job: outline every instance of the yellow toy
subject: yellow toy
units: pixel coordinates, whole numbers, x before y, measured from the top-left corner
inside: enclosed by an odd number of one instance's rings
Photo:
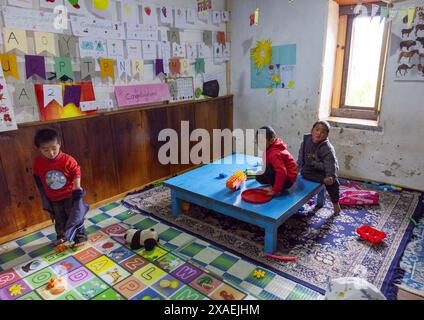
[[[238,171],[234,174],[227,180],[226,185],[230,190],[234,191],[238,190],[243,183],[245,180],[246,182],[247,177],[245,173],[241,171]]]
[[[253,272],[253,276],[254,278],[259,279],[259,280],[264,278],[266,273],[265,272],[265,271],[258,269]]]

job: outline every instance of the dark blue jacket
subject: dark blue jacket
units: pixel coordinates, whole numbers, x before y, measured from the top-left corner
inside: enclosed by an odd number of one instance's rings
[[[65,241],[73,242],[78,230],[84,227],[84,220],[85,216],[89,210],[89,205],[83,202],[83,198],[86,194],[86,190],[74,190],[72,194],[72,208],[70,214],[66,223],[65,232]],[[42,200],[42,205],[44,210],[48,211],[52,220],[55,221],[54,211],[53,211],[50,200],[47,197],[44,192],[40,178],[34,174],[34,178]]]

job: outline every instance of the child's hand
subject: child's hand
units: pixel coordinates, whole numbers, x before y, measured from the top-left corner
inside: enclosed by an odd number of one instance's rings
[[[325,185],[329,185],[328,186],[333,184],[334,183],[334,179],[331,177],[325,177],[323,181]]]

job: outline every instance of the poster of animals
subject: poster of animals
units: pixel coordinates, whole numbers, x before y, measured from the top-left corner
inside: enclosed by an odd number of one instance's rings
[[[408,16],[400,17],[395,22],[392,29],[393,37],[392,47],[396,49],[396,62],[394,70],[396,81],[424,81],[424,6],[416,7],[416,8],[412,23],[408,24]]]

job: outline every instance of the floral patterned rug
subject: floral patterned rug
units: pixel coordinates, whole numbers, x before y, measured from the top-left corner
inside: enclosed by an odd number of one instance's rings
[[[148,187],[142,190],[128,195],[122,202],[127,206],[152,215],[217,245],[241,255],[267,267],[283,276],[324,294],[329,280],[341,277],[359,276],[365,279],[379,288],[388,299],[396,299],[397,288],[394,284],[399,281],[401,274],[399,267],[400,259],[413,230],[413,226],[409,217],[416,219],[422,214],[422,195],[417,192],[404,191],[400,192],[381,191],[368,184],[357,183],[361,189],[372,190],[380,192],[380,204],[372,206],[351,206],[343,208],[343,212],[335,217],[332,213],[332,204],[327,197],[325,207],[314,213],[312,206],[306,204],[303,209],[286,221],[279,229],[277,250],[276,255],[288,255],[297,257],[297,262],[284,262],[263,257],[264,234],[263,229],[191,204],[189,211],[175,219],[171,214],[171,203],[170,190],[165,187]],[[363,225],[370,225],[387,233],[387,237],[381,244],[372,245],[358,238],[355,229]]]

